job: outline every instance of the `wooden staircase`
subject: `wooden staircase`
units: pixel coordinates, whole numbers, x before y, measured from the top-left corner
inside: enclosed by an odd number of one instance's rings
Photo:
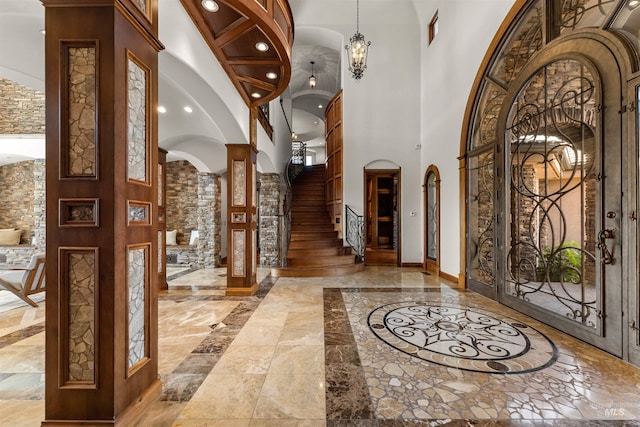
[[[325,165],[317,165],[305,168],[295,180],[292,187],[291,236],[287,258],[287,268],[271,268],[272,275],[282,277],[303,277],[338,276],[350,274],[364,270],[364,264],[356,262],[356,256],[352,254],[350,247],[343,247],[343,241],[335,230],[327,210],[325,190]]]

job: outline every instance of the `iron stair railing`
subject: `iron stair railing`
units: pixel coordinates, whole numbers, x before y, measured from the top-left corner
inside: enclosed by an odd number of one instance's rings
[[[279,263],[282,268],[287,266],[286,258],[291,238],[291,219],[292,197],[292,184],[296,177],[304,170],[306,154],[306,144],[299,141],[292,141],[292,155],[288,162],[286,170],[286,192],[283,205],[283,212],[279,217],[280,221],[279,248]]]
[[[357,262],[365,263],[365,255],[366,251],[364,231],[364,216],[355,212],[355,210],[348,205],[346,205],[346,241],[353,249],[357,257]]]

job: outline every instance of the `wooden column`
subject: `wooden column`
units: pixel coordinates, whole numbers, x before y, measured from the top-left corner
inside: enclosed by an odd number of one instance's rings
[[[157,221],[158,249],[158,290],[168,290],[168,285],[166,277],[166,159],[167,151],[160,148],[158,150],[158,171],[157,190],[158,194]]]
[[[227,288],[226,295],[233,296],[245,296],[252,295],[257,291],[256,268],[257,246],[256,167],[257,150],[253,145],[245,144],[227,144],[228,160],[227,166],[228,174],[228,227]]]
[[[46,355],[45,426],[135,425],[135,420],[161,393],[161,383],[158,377],[157,299],[158,279],[157,191],[158,176],[157,123],[157,100],[158,52],[162,47],[157,38],[157,0],[42,0],[45,7],[46,119],[47,238],[46,259]]]

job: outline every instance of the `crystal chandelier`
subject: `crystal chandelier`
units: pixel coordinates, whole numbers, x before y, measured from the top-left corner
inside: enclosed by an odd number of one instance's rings
[[[368,49],[372,42],[365,40],[364,36],[359,31],[359,0],[357,0],[357,10],[356,33],[349,39],[350,43],[345,48],[349,57],[349,70],[352,74],[354,79],[359,80],[367,67],[367,59]]]

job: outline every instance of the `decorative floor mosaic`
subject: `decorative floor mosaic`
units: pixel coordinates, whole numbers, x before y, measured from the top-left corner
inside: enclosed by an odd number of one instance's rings
[[[253,297],[225,297],[224,269],[190,271],[170,281],[170,290],[159,295],[159,371],[163,384],[163,394],[135,425],[143,427],[409,427],[430,426],[477,427],[511,426],[614,427],[640,426],[640,369],[479,295],[450,287],[454,285],[414,269],[368,267],[365,272],[339,278],[270,278],[266,269],[259,271],[260,291]],[[38,427],[44,417],[44,307],[23,306],[0,314],[0,426]]]
[[[449,425],[489,426],[502,425],[588,426],[594,425],[637,426],[640,415],[640,374],[637,369],[590,346],[474,293],[449,289],[365,288],[325,289],[325,334],[327,390],[327,426],[367,425],[390,426]]]
[[[368,318],[369,327],[376,336],[397,350],[426,361],[468,371],[505,374],[527,373],[547,367],[557,359],[557,350],[554,344],[545,336],[532,327],[505,316],[460,305],[450,305],[414,301],[387,304],[379,307],[372,311]]]

